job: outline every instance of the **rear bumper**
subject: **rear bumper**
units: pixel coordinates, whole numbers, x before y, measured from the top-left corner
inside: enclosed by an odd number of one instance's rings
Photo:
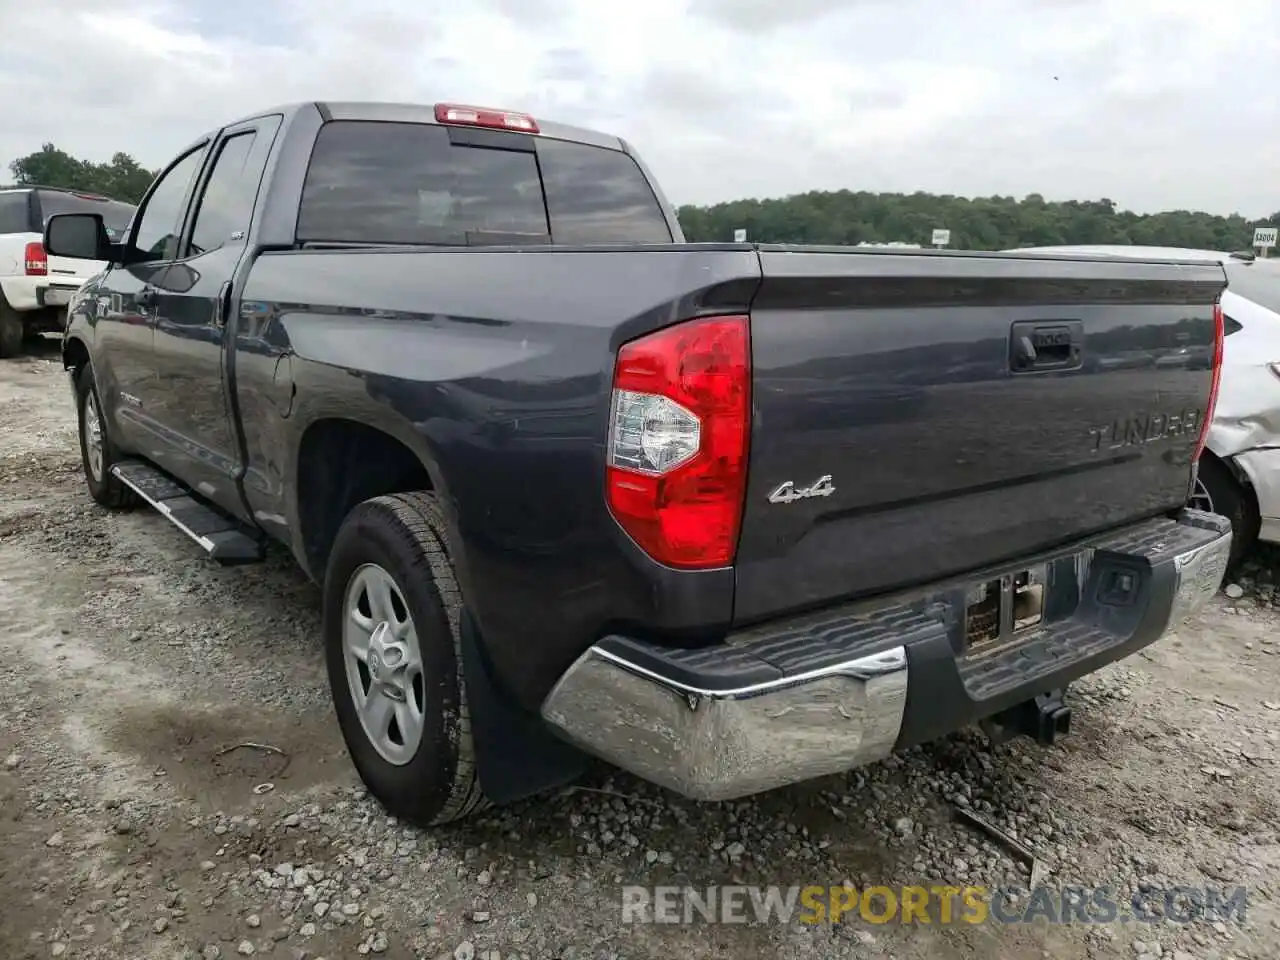
[[[82,284],[80,280],[63,281],[44,277],[27,277],[23,276],[0,279],[0,291],[11,308],[19,312],[33,311],[47,308],[56,309],[66,307]]]
[[[1230,522],[1215,515],[1186,510],[1178,520],[1153,520],[1035,561],[1050,563],[1050,595],[1043,625],[999,648],[974,657],[964,651],[964,614],[968,584],[947,584],[887,602],[838,608],[740,632],[714,647],[688,651],[611,635],[594,645],[564,674],[542,705],[542,717],[571,743],[622,768],[697,800],[729,799],[836,772],[885,757],[894,750],[936,738],[1067,683],[1146,646],[1199,610],[1218,589],[1230,555]],[[1118,577],[1131,585],[1128,594],[1116,595]]]
[[[1259,538],[1265,542],[1280,543],[1280,447],[1271,447],[1251,450],[1233,457],[1234,461],[1248,476],[1257,500],[1261,522]]]
[[[37,298],[40,306],[54,308],[65,308],[79,289],[80,285],[55,284],[37,288]]]

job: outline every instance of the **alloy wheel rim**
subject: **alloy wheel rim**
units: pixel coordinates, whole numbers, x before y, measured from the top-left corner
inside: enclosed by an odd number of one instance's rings
[[[345,593],[343,632],[343,655],[351,699],[366,738],[383,759],[396,766],[404,766],[415,757],[424,732],[425,688],[421,651],[414,623],[402,594],[393,577],[378,564],[364,564],[352,574]]]
[[[103,477],[103,444],[101,418],[94,393],[91,389],[86,395],[85,408],[85,430],[86,452],[90,472],[94,480],[100,482]]]

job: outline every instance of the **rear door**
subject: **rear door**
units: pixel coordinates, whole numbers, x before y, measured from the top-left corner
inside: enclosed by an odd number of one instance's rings
[[[1221,266],[1062,259],[765,250],[761,252],[764,280],[752,307],[753,403],[749,488],[738,557],[737,617],[747,619],[769,612],[902,588],[1008,561],[1181,505],[1187,497],[1192,453],[1210,390],[1210,365],[1167,363],[1169,357],[1203,354],[1213,341],[1213,304],[1225,284]],[[1111,363],[1118,356],[1138,359],[1122,366]]]
[[[237,485],[241,464],[238,436],[226,381],[227,311],[232,295],[232,281],[246,252],[249,231],[268,156],[282,118],[272,115],[224,130],[212,147],[212,159],[198,183],[177,258],[156,281],[157,312],[151,362],[159,384],[149,413],[159,441],[155,456],[157,463],[226,511],[246,516]]]

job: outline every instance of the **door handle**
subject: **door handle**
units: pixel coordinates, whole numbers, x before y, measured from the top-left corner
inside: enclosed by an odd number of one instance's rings
[[[148,309],[156,306],[157,296],[155,288],[149,287],[145,287],[136,294],[135,301],[138,307],[142,309]]]
[[[1082,321],[1068,320],[1064,321],[1017,321],[1012,326],[1010,340],[1010,368],[1015,372],[1028,372],[1048,370],[1070,370],[1082,366],[1083,326]]]

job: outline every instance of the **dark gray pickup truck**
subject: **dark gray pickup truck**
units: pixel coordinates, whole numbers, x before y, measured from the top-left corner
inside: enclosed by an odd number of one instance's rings
[[[450,105],[308,103],[264,112],[201,137],[158,176],[122,242],[111,243],[93,214],[54,216],[44,234],[49,254],[110,263],[73,301],[62,353],[74,387],[88,491],[105,508],[149,503],[220,563],[255,561],[277,540],[324,589],[324,643],[337,717],[359,774],[390,812],[425,824],[442,822],[576,778],[593,755],[696,799],[731,798],[854,767],[968,725],[1050,741],[1068,728],[1067,683],[1151,643],[1202,605],[1218,588],[1231,543],[1226,519],[1184,509],[1213,405],[1221,357],[1223,268],[1212,263],[685,243],[673,211],[625,141],[508,112]],[[1114,357],[1201,349],[1213,363],[1125,369]]]

